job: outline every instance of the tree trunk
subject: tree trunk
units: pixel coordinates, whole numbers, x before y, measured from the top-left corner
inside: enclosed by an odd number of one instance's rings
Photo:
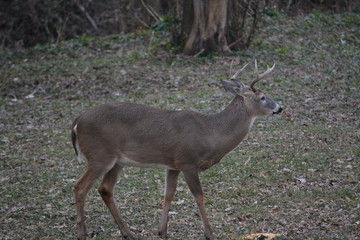
[[[233,50],[245,49],[249,47],[255,35],[258,23],[261,19],[262,13],[265,7],[265,0],[245,0],[241,1],[237,0],[228,0],[227,32],[226,36],[229,43],[229,47]]]
[[[225,32],[227,15],[227,0],[193,0],[192,8],[185,5],[192,1],[186,0],[184,1],[183,28],[182,26],[183,35],[187,35],[187,31],[190,31],[184,48],[184,53],[187,54],[192,55],[202,51],[209,52],[215,52],[213,51],[223,52],[229,50],[225,36]],[[189,15],[191,20],[193,18],[191,29],[189,30]]]
[[[227,0],[212,0],[210,2],[209,13],[207,22],[207,26],[205,32],[205,46],[206,50],[223,52],[229,50],[225,36],[225,31],[227,15]]]

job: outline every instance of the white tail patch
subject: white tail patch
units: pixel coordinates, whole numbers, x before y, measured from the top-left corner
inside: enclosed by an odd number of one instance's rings
[[[84,159],[85,157],[81,150],[79,145],[77,141],[76,143],[76,147],[78,154],[77,159],[79,163],[85,162],[84,161]]]
[[[78,141],[76,139],[75,147],[77,151],[78,154],[77,157],[78,162],[81,163],[84,161],[84,157],[85,157],[80,148]],[[77,134],[77,124],[76,124],[73,129],[73,130],[76,136]]]
[[[76,124],[73,129],[74,132],[77,136],[77,124]]]

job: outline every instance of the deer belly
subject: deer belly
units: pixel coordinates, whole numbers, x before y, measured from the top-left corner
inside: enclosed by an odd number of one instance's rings
[[[122,157],[117,160],[117,162],[121,165],[137,167],[146,168],[170,168],[169,166],[164,164],[158,163],[147,163],[136,161],[127,157],[122,156]]]

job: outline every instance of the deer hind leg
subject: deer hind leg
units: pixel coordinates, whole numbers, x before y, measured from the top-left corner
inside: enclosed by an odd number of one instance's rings
[[[166,181],[165,192],[164,203],[161,221],[160,226],[158,233],[159,237],[165,238],[167,234],[168,213],[170,208],[171,202],[176,191],[177,181],[180,171],[174,170],[166,170]]]
[[[84,207],[85,199],[89,190],[96,180],[99,178],[109,170],[108,168],[97,168],[93,167],[89,164],[85,173],[81,178],[80,180],[75,183],[74,188],[74,192],[76,205],[77,215],[77,238],[81,240],[87,239],[86,238],[85,215]]]
[[[205,237],[208,239],[214,239],[213,234],[211,230],[210,224],[209,224],[203,200],[204,197],[201,185],[198,174],[198,173],[199,172],[192,169],[190,170],[183,171],[184,177],[187,184],[190,190],[194,197],[199,209],[201,218],[203,223]]]
[[[115,164],[111,170],[105,174],[105,175],[100,186],[99,185],[98,191],[100,194],[103,200],[111,213],[121,232],[124,238],[132,238],[132,236],[129,228],[125,221],[122,219],[119,211],[115,203],[114,196],[113,191],[114,193],[114,188],[118,178],[118,175],[123,166],[119,165],[120,164]]]

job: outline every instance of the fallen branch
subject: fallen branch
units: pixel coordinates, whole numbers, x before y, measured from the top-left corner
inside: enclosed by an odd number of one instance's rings
[[[233,42],[228,45],[229,49],[230,48],[239,43],[244,37],[245,36],[241,36],[240,38]]]
[[[84,7],[76,0],[75,1],[76,4],[86,17],[95,30],[96,31],[98,32],[98,28],[95,22],[91,16],[86,12],[85,7]]]
[[[163,21],[162,20],[162,19],[150,5],[148,7],[143,0],[141,0],[141,4],[142,3],[144,7],[155,20],[157,22]]]
[[[203,47],[199,52],[192,56],[196,58],[197,57],[205,51],[205,50]]]
[[[148,50],[151,51],[153,39],[154,37],[155,31],[152,31],[151,36],[149,43]]]

